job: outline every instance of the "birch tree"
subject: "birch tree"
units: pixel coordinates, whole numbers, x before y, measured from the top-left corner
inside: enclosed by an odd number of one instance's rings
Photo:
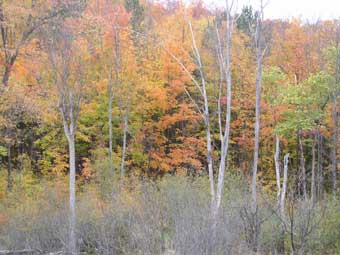
[[[255,120],[254,143],[254,154],[253,163],[252,182],[252,186],[253,212],[255,212],[257,207],[257,176],[258,164],[259,144],[260,126],[261,104],[261,94],[262,72],[262,68],[264,53],[265,49],[263,43],[263,8],[264,8],[262,0],[261,0],[260,5],[260,10],[257,16],[256,21],[256,27],[254,35],[256,54],[257,71],[256,74],[256,99],[255,114],[256,112]]]
[[[83,62],[77,54],[75,42],[75,35],[71,29],[64,23],[55,23],[54,26],[53,33],[46,39],[46,43],[53,74],[53,82],[55,86],[58,102],[58,107],[62,118],[65,135],[67,139],[69,151],[69,167],[70,171],[69,180],[69,188],[70,192],[69,199],[69,239],[68,248],[70,254],[76,254],[76,182],[76,163],[75,140],[75,134],[77,127],[77,122],[80,110],[80,105],[83,86],[85,82],[85,76]]]
[[[227,102],[225,111],[222,110],[220,103],[218,108],[219,128],[221,143],[220,152],[221,150],[220,158],[218,164],[217,184],[215,183],[214,174],[213,152],[211,127],[212,123],[210,116],[210,101],[207,90],[207,85],[200,51],[197,45],[195,35],[190,21],[187,20],[191,36],[194,60],[199,72],[200,81],[196,80],[184,64],[173,54],[169,50],[168,52],[181,67],[190,78],[194,84],[200,96],[200,102],[195,101],[189,91],[185,88],[186,93],[193,103],[198,111],[201,115],[204,122],[205,128],[207,160],[210,188],[211,202],[211,212],[214,219],[216,219],[221,205],[223,190],[227,156],[228,154],[230,130],[231,114],[232,87],[231,70],[231,57],[232,35],[237,16],[231,14],[236,9],[236,3],[233,1],[226,0],[226,11],[225,52],[223,49],[219,30],[216,26],[216,53],[218,60],[218,64],[220,68],[221,82],[220,84],[219,103],[223,95],[227,100]],[[222,89],[223,79],[226,81],[226,87]],[[222,118],[225,122],[224,128],[222,125]],[[220,92],[225,90],[225,95]],[[202,107],[199,106],[201,102]]]
[[[220,67],[224,72],[225,77],[226,81],[226,96],[227,102],[226,106],[225,123],[224,132],[220,129],[220,134],[222,135],[221,146],[221,156],[219,170],[218,174],[217,195],[215,214],[218,213],[219,208],[220,208],[223,189],[225,171],[229,145],[230,128],[231,116],[232,85],[231,72],[231,58],[232,36],[234,26],[236,22],[237,17],[233,17],[232,14],[233,5],[235,4],[232,0],[231,5],[228,0],[226,2],[226,39],[225,37],[226,52],[224,57],[225,63],[223,66],[223,54],[221,49],[221,45],[220,36],[217,30],[217,40],[219,51]],[[221,113],[221,109],[219,109],[218,115],[220,119]]]

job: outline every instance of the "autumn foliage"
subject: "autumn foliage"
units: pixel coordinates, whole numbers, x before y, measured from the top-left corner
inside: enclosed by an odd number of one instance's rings
[[[212,11],[201,1],[186,6],[182,1],[167,1],[163,3],[133,0],[38,1],[0,1],[0,29],[1,35],[0,72],[2,76],[0,89],[0,225],[10,222],[10,216],[4,208],[15,208],[39,196],[44,199],[40,187],[58,187],[61,202],[64,198],[69,168],[68,146],[60,109],[60,95],[56,89],[56,75],[64,76],[55,71],[54,60],[60,68],[68,64],[69,86],[80,95],[75,138],[77,193],[94,192],[95,202],[106,214],[109,210],[102,192],[93,191],[94,186],[100,183],[100,189],[116,185],[122,188],[126,211],[141,210],[143,199],[137,196],[133,187],[121,183],[143,180],[158,180],[176,175],[199,179],[207,175],[206,143],[204,121],[200,112],[204,105],[190,75],[199,82],[201,77],[198,69],[188,23],[192,25],[201,55],[209,102],[213,149],[212,158],[219,159],[221,140],[218,127],[218,106],[226,113],[227,97],[218,97],[220,83],[224,90],[226,82],[220,72],[217,52],[216,30],[224,39],[226,28],[226,19],[223,10]],[[276,136],[280,139],[280,167],[283,168],[283,156],[289,153],[289,189],[293,191],[292,200],[301,198],[306,184],[308,196],[320,201],[330,194],[339,195],[338,136],[338,131],[339,49],[338,42],[340,34],[338,21],[325,20],[312,23],[293,18],[292,20],[264,20],[263,31],[265,46],[263,66],[258,184],[266,194],[273,195],[276,191],[275,166],[274,157]],[[239,11],[240,17],[233,32],[231,54],[232,100],[229,151],[226,165],[228,176],[242,176],[246,187],[250,182],[254,143],[256,61],[254,40],[251,28],[257,16],[249,7]],[[51,49],[64,51],[72,38],[69,59],[54,58]],[[70,30],[70,38],[54,39],[54,35]],[[112,142],[112,159],[109,150],[110,133]],[[112,127],[108,122],[108,113],[112,118]],[[110,95],[113,101],[109,112]],[[334,162],[332,150],[336,150]],[[219,165],[213,165],[216,172]],[[75,87],[81,81],[82,86]]]

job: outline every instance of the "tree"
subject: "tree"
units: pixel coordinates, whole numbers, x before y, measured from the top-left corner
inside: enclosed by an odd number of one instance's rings
[[[2,82],[2,89],[7,86],[13,66],[20,53],[21,49],[32,39],[32,34],[52,20],[62,16],[69,16],[77,9],[83,5],[83,0],[77,1],[72,1],[65,3],[58,2],[52,6],[46,1],[24,1],[17,6],[10,5],[10,1],[2,0],[0,3],[0,25],[2,49],[3,49],[4,67]],[[25,8],[25,12],[21,11]]]
[[[254,34],[255,45],[256,53],[257,71],[256,76],[256,105],[255,109],[256,115],[255,119],[254,146],[254,158],[253,162],[252,183],[252,187],[253,209],[254,214],[257,206],[257,176],[258,162],[259,144],[260,126],[261,104],[261,95],[262,73],[262,66],[265,48],[264,49],[263,26],[263,10],[264,6],[261,0],[261,4],[260,9],[258,16],[256,20],[256,28]]]
[[[310,77],[297,86],[295,85],[289,85],[281,89],[280,95],[283,105],[286,105],[286,110],[283,111],[282,115],[282,119],[278,124],[275,131],[286,137],[290,137],[297,129],[299,132],[298,143],[300,154],[301,175],[299,178],[299,183],[305,199],[307,198],[307,179],[305,161],[305,157],[303,151],[303,136],[316,129],[318,129],[324,116],[324,110],[327,104],[333,82],[333,78],[326,73],[321,72],[310,76]],[[320,182],[320,178],[318,178],[318,182]]]
[[[69,238],[69,252],[76,255],[76,216],[75,212],[76,194],[76,163],[75,140],[75,134],[77,127],[77,122],[80,110],[80,104],[83,86],[86,78],[86,71],[84,68],[84,61],[81,55],[85,53],[77,51],[76,36],[72,29],[73,21],[65,22],[62,20],[53,24],[52,32],[47,34],[45,40],[52,71],[53,75],[53,82],[55,86],[58,100],[58,106],[63,122],[64,132],[68,142],[69,152],[69,161],[70,175],[69,179],[70,195]]]
[[[27,144],[31,137],[26,137],[31,135],[29,131],[33,132],[39,122],[39,112],[35,101],[30,98],[25,99],[27,96],[27,91],[19,86],[12,86],[12,89],[3,93],[3,97],[1,97],[0,103],[1,123],[0,127],[1,137],[1,141],[5,146],[0,146],[3,150],[3,154],[6,154],[7,168],[7,190],[12,192],[13,180],[12,171],[17,167],[20,171],[20,163],[13,164],[13,159],[19,158],[25,148],[32,145]],[[20,154],[15,152],[20,150]],[[14,162],[18,162],[18,160],[14,160]]]
[[[281,196],[283,192],[281,190],[282,188],[280,175],[281,171],[280,156],[280,134],[276,132],[276,128],[281,116],[282,112],[282,104],[280,96],[280,92],[281,87],[286,85],[287,81],[286,75],[277,67],[269,67],[264,70],[263,77],[263,87],[264,101],[269,107],[271,119],[273,120],[272,126],[273,126],[272,132],[274,136],[275,146],[274,160],[276,181],[277,189],[277,194],[278,204],[280,211],[283,206],[281,200]]]
[[[332,158],[332,168],[333,174],[332,178],[333,186],[332,186],[334,198],[336,196],[337,184],[337,177],[338,165],[337,167],[338,162],[337,158],[338,142],[338,107],[339,85],[339,62],[340,54],[339,47],[340,25],[338,21],[336,25],[335,53],[335,76],[334,74],[335,79],[335,83],[333,95],[333,107],[332,111],[333,123],[333,137]]]
[[[254,14],[253,9],[253,8],[250,4],[250,6],[245,6],[243,7],[240,15],[237,21],[237,29],[251,36],[251,34],[254,28],[255,25],[256,27],[256,22],[258,14],[256,11]]]
[[[222,118],[222,109],[219,107],[218,111],[220,142],[221,142],[220,153],[220,159],[218,163],[218,174],[217,185],[215,185],[214,174],[212,130],[211,129],[212,123],[210,115],[210,102],[207,89],[207,82],[200,51],[196,42],[195,34],[191,22],[188,21],[189,30],[191,35],[194,60],[197,70],[199,80],[194,77],[180,59],[171,52],[167,51],[182,68],[184,72],[188,75],[198,91],[200,100],[196,101],[186,88],[186,93],[204,120],[206,141],[207,159],[210,186],[211,204],[211,213],[214,220],[213,226],[217,223],[217,218],[221,205],[226,165],[226,161],[228,153],[231,116],[231,89],[232,85],[231,74],[231,50],[233,29],[236,21],[236,17],[232,15],[233,8],[233,4],[226,0],[226,25],[225,40],[224,42],[226,46],[225,55],[223,53],[222,45],[218,28],[216,26],[216,39],[215,43],[216,53],[220,70],[221,80],[225,79],[226,83],[225,93],[225,97],[227,101],[224,117]],[[220,84],[218,101],[221,101],[222,97],[222,81]],[[222,120],[225,119],[225,127],[222,126]]]

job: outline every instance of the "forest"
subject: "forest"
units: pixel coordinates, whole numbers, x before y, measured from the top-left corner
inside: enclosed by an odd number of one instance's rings
[[[203,1],[149,0],[0,0],[0,197],[0,255],[38,254],[169,255],[273,255],[277,254],[308,255],[340,254],[340,184],[339,111],[340,19],[321,19],[310,21],[299,18],[283,19],[266,18],[267,1],[258,0],[258,5],[239,6],[236,0],[223,0],[221,7],[213,7]]]

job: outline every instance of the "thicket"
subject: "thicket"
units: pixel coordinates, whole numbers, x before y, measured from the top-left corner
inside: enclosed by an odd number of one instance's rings
[[[120,181],[116,180],[103,171],[97,181],[82,187],[77,199],[77,244],[82,254],[191,254],[252,254],[251,244],[249,238],[253,229],[250,205],[251,198],[247,182],[241,175],[229,173],[228,175],[221,212],[215,228],[210,217],[210,201],[208,181],[206,177],[195,178],[176,176],[171,176],[153,181],[132,176]],[[277,208],[276,198],[262,189],[259,201],[258,216],[260,220],[258,250],[258,254],[291,254],[293,246],[296,254],[340,254],[340,202],[331,198],[314,203],[310,200],[301,200],[293,196],[294,192],[290,191],[288,196],[285,219],[281,218]],[[57,182],[42,181],[37,186],[29,186],[29,190],[15,189],[1,206],[0,213],[0,248],[4,250],[35,249],[43,253],[65,251],[67,247],[68,231],[68,210],[67,205],[68,193],[65,179],[60,178]]]

